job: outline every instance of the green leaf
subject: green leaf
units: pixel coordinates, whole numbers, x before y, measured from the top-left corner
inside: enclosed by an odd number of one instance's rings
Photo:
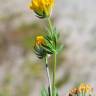
[[[56,91],[56,96],[59,96],[58,91],[56,88],[55,93]]]
[[[44,88],[46,87],[42,87],[41,92],[41,96],[48,96],[48,93],[46,89]]]
[[[58,47],[56,51],[58,52],[56,53],[60,53],[63,49],[64,51],[64,45],[60,45],[62,46]]]
[[[52,34],[50,29],[47,29],[48,35],[51,36]]]
[[[48,46],[44,45],[42,45],[42,48],[46,50],[46,52],[50,52],[48,53],[53,54],[53,50]]]
[[[48,36],[45,37],[48,43],[49,42],[52,46],[52,41],[51,43],[52,39]]]
[[[46,41],[47,46],[51,48],[49,49],[55,49],[53,47],[52,40],[48,38],[50,37],[47,36]]]
[[[54,91],[55,96],[59,96],[57,88],[55,88],[55,93]]]
[[[57,43],[57,40],[55,34],[53,37],[54,41],[54,46],[56,50]]]

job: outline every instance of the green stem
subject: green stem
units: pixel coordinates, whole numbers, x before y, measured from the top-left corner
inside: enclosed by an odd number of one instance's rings
[[[52,96],[56,96],[55,88],[55,84],[56,72],[56,52],[54,52],[54,58],[53,71],[53,78],[52,91]],[[49,16],[48,21],[50,29],[51,35],[53,35],[53,27],[51,21]]]
[[[54,59],[53,72],[53,96],[56,96],[55,89],[55,85],[56,73],[56,51],[54,54]]]
[[[50,18],[51,17],[48,17],[48,21],[51,33],[52,34],[53,33],[53,29],[52,24]]]
[[[52,96],[52,91],[51,82],[49,70],[48,63],[48,57],[46,55],[45,59],[46,67],[47,76],[49,85],[49,89],[50,93],[49,92],[50,96]]]

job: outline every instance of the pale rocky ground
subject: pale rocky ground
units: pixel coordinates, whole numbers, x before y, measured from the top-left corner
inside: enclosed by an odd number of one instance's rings
[[[67,47],[68,45],[68,49],[66,49],[64,53],[64,57],[66,58],[64,64],[62,64],[60,69],[59,69],[57,73],[58,77],[62,76],[64,73],[69,72],[70,72],[70,80],[60,89],[61,91],[61,96],[64,96],[67,91],[76,83],[82,82],[86,82],[91,83],[95,90],[96,88],[96,75],[95,77],[96,71],[96,26],[96,0],[57,0],[55,6],[53,13],[53,16],[56,16],[56,25],[59,30],[60,30],[62,35],[61,34],[62,43],[66,42]],[[13,75],[15,80],[12,81],[15,81],[11,83],[14,85],[11,86],[15,86],[14,84],[16,84],[22,82],[22,78],[23,78],[22,73],[19,75],[18,76],[21,67],[23,63],[25,58],[27,58],[31,60],[31,56],[33,59],[33,60],[37,58],[35,57],[33,58],[34,55],[32,56],[31,53],[27,53],[29,54],[25,57],[22,56],[23,52],[22,49],[17,46],[13,44],[10,44],[10,45],[7,49],[6,55],[7,54],[6,58],[0,62],[1,66],[0,67],[0,85],[2,85],[3,79],[5,75],[7,72],[11,72]],[[27,9],[27,5],[30,0],[0,0],[0,16],[3,15],[8,15],[13,12],[20,12],[24,13],[23,17],[18,20],[14,21],[14,25],[12,25],[12,27],[17,26],[15,25],[21,24],[22,20],[27,21],[25,22],[30,22],[30,20],[38,20],[35,16],[34,17],[32,12]],[[34,93],[30,91],[30,95],[28,96],[40,96],[39,94],[40,86],[38,85],[41,85],[37,78],[36,82],[37,81],[35,85],[34,83]],[[3,23],[0,23],[0,30],[3,30],[4,32],[4,27]],[[15,66],[12,66],[13,62]],[[47,80],[43,81],[46,82],[46,81]],[[14,94],[14,93],[15,92],[11,93]],[[36,61],[31,61],[34,62]],[[7,63],[7,67],[6,65]]]

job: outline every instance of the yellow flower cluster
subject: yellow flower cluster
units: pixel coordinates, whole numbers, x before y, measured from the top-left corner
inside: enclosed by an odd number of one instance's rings
[[[85,93],[90,93],[94,90],[93,89],[89,84],[85,84],[83,82],[80,86],[72,89],[71,90],[69,94],[69,96],[74,96],[74,94],[77,94],[82,93],[80,94],[84,93],[87,94]]]
[[[44,37],[42,36],[37,36],[36,39],[36,44],[39,45],[44,44]]]
[[[49,17],[51,13],[53,5],[54,5],[54,0],[32,0],[30,4],[29,3],[29,8],[34,11],[37,15],[38,16],[42,18]]]
[[[92,92],[93,89],[92,88],[89,84],[86,84],[82,83],[79,87],[79,89],[78,87],[79,92],[83,92],[87,93]]]

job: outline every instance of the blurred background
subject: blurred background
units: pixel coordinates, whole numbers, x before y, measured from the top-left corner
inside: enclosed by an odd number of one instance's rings
[[[33,51],[34,41],[35,36],[39,35],[43,35],[47,34],[45,29],[47,25],[47,21],[38,19],[31,10],[29,10],[27,6],[30,1],[31,0],[0,0],[0,96],[40,96],[41,85],[42,86],[48,86],[46,75],[45,66],[42,60],[39,60],[36,56]],[[56,85],[59,90],[60,96],[62,96],[66,95],[69,89],[78,84],[82,82],[90,83],[93,87],[95,91],[96,89],[96,56],[96,0],[56,0],[55,6],[52,15],[52,20],[53,22],[56,26],[61,35],[60,42],[65,45],[65,49],[58,55],[57,74],[57,78]],[[50,65],[50,72],[52,68],[51,63],[52,65],[52,60],[53,59],[49,58],[51,64]]]

